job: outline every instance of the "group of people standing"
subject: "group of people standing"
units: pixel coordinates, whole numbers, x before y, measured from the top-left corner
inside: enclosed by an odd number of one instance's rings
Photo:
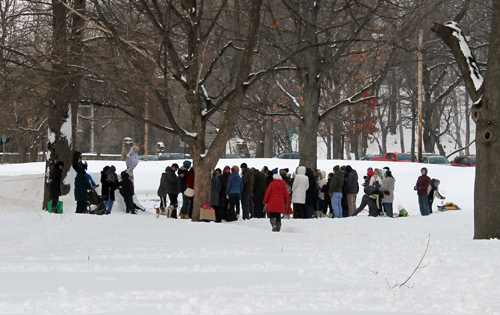
[[[381,169],[368,168],[367,173],[363,178],[364,193],[360,206],[356,208],[356,197],[359,192],[358,173],[350,165],[342,166],[336,165],[328,175],[322,170],[299,166],[291,175],[288,168],[280,169],[276,168],[271,170],[266,166],[261,170],[248,167],[247,163],[243,163],[239,166],[225,166],[223,170],[217,168],[212,173],[210,206],[214,208],[216,213],[216,221],[234,221],[240,217],[244,219],[269,217],[273,231],[279,231],[281,227],[281,217],[288,218],[293,214],[293,218],[304,219],[327,216],[337,218],[356,216],[368,205],[370,216],[378,216],[383,213],[390,218],[394,216],[393,206],[395,185],[396,181],[388,166]],[[167,167],[161,176],[157,193],[160,199],[160,205],[156,210],[156,216],[165,215],[177,219],[178,205],[178,194],[182,193],[182,205],[179,212],[181,220],[192,218],[194,192],[195,170],[187,159],[180,168],[176,162]],[[127,213],[135,214],[137,207],[133,201],[134,192],[133,171],[138,163],[137,151],[139,147],[134,145],[126,157],[127,169],[121,173],[120,181],[114,165],[104,167],[101,173],[101,192],[108,214],[112,211],[115,198],[115,191],[119,190],[125,201]],[[75,152],[72,165],[76,172],[74,193],[77,204],[76,213],[85,213],[88,208],[88,190],[98,187],[86,170],[88,165],[83,162],[81,152]],[[439,193],[438,187],[441,181],[427,177],[428,170],[423,168],[415,186],[418,197],[420,211],[423,216],[432,214],[432,205],[434,198],[446,199]],[[60,195],[63,163],[59,162],[55,165],[50,186],[53,208],[57,207],[57,202]]]

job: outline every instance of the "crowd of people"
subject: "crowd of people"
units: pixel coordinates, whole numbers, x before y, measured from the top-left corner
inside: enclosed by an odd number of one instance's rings
[[[395,214],[393,208],[395,185],[396,180],[389,167],[378,169],[369,168],[363,178],[363,195],[360,206],[356,207],[356,199],[360,189],[357,172],[350,165],[333,167],[332,172],[300,166],[293,172],[286,168],[282,169],[275,168],[271,170],[266,166],[261,170],[248,167],[247,163],[242,163],[239,167],[235,165],[213,170],[211,182],[210,206],[214,209],[217,222],[269,217],[273,231],[280,232],[282,218],[307,219],[323,217],[339,218],[359,215],[368,205],[368,215],[394,217],[400,213]],[[190,161],[185,160],[180,168],[176,162],[167,167],[160,177],[160,183],[157,193],[161,203],[156,210],[156,216],[165,215],[172,218],[178,218],[178,196],[182,194],[182,202],[179,214],[181,219],[191,219],[193,210],[195,170]],[[114,166],[105,166],[101,173],[101,192],[107,213],[111,213],[115,199],[115,191],[119,190],[125,202],[127,213],[136,214],[137,205],[133,201],[134,192],[133,171],[138,163],[137,151],[139,147],[134,146],[126,156],[127,169],[121,173],[120,180]],[[98,187],[86,170],[88,165],[82,162],[81,153],[75,152],[73,166],[76,172],[74,193],[77,204],[76,213],[88,212],[88,191]],[[417,193],[421,216],[431,215],[434,198],[445,199],[439,192],[438,187],[441,182],[437,179],[430,179],[427,168],[422,168],[415,186]],[[59,162],[53,170],[51,184],[52,206],[56,205],[60,194],[60,183],[63,164]]]

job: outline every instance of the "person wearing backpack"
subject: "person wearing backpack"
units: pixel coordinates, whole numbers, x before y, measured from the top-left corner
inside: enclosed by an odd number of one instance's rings
[[[105,166],[101,172],[101,192],[102,198],[105,202],[106,208],[109,214],[111,212],[114,204],[115,198],[115,190],[120,186],[115,166],[112,165],[111,167]]]

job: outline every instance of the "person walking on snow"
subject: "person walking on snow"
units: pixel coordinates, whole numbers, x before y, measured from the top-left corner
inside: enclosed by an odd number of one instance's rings
[[[279,232],[281,228],[281,215],[285,213],[289,203],[289,196],[285,182],[282,179],[281,175],[277,174],[273,174],[273,182],[270,183],[266,191],[264,198],[264,204],[267,204],[266,210],[269,215],[270,219],[270,223],[272,227],[272,232]]]

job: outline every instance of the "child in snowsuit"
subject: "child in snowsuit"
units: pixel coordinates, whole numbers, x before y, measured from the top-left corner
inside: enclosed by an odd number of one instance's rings
[[[120,187],[120,192],[124,199],[126,206],[126,213],[136,214],[134,202],[133,203],[134,188],[133,184],[129,177],[129,175],[126,171],[122,171],[121,176],[122,179],[120,183],[121,189]]]
[[[440,180],[438,179],[432,179],[428,188],[428,201],[429,205],[430,213],[432,213],[432,206],[434,199],[434,197],[436,197],[443,200],[446,199],[446,198],[439,193],[438,187],[440,183]]]

